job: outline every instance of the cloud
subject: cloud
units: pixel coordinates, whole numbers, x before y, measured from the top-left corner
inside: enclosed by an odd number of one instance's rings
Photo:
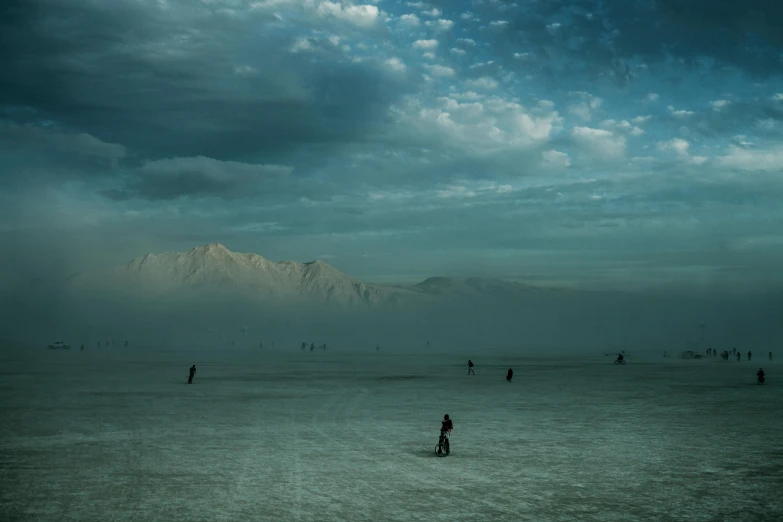
[[[606,130],[587,127],[573,127],[571,135],[575,144],[580,147],[589,154],[608,159],[614,159],[624,157],[625,151],[626,141],[624,137],[615,135],[611,132]]]
[[[397,57],[393,57],[386,60],[385,62],[388,67],[397,72],[405,72],[407,69],[406,65]]]
[[[783,147],[777,146],[764,149],[748,149],[732,145],[728,149],[728,154],[717,158],[717,162],[722,166],[734,169],[749,171],[764,171],[773,172],[780,171],[783,164]]]
[[[451,77],[455,76],[455,72],[452,68],[445,66],[440,65],[436,65],[424,64],[423,67],[431,74],[435,76],[446,77]]]
[[[571,163],[569,155],[566,153],[555,150],[541,151],[542,166],[543,165],[548,168],[555,168],[560,169],[570,167]]]
[[[331,16],[338,19],[344,20],[361,27],[371,27],[377,22],[379,15],[379,9],[373,5],[344,5],[338,2],[337,3],[326,0],[318,5],[317,11],[320,16]]]
[[[690,144],[687,140],[680,138],[675,138],[670,140],[659,142],[657,147],[662,151],[673,151],[682,160],[688,163],[697,164],[702,164],[706,162],[708,158],[701,156],[692,156],[689,151]]]
[[[426,26],[434,28],[437,31],[447,31],[452,29],[454,25],[453,21],[442,19],[434,21],[429,21],[425,22]]]
[[[418,27],[420,24],[420,19],[414,14],[405,14],[400,17],[400,23],[408,27]]]
[[[490,90],[498,88],[498,82],[490,77],[482,77],[480,78],[467,80],[465,84],[469,89],[482,90]]]
[[[416,40],[412,45],[414,48],[426,50],[432,50],[438,48],[438,40],[432,39],[424,39],[422,40]]]
[[[224,199],[237,199],[251,197],[265,192],[270,193],[280,188],[279,181],[292,173],[292,167],[277,165],[256,165],[230,161],[221,161],[204,157],[193,157],[189,158],[175,158],[149,161],[135,171],[136,176],[125,188],[105,191],[105,195],[113,199],[141,198],[154,201],[178,199],[184,197],[216,197]]]

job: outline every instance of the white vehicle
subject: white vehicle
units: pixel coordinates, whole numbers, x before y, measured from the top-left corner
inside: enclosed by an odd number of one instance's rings
[[[49,349],[68,349],[71,347],[62,341],[58,341],[54,343],[49,345],[48,346]]]

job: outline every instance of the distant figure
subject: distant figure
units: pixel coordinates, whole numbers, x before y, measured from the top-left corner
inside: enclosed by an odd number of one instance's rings
[[[741,357],[741,353],[737,352],[736,354],[736,358],[737,362],[740,362]]]
[[[312,353],[314,349],[314,343],[311,343],[310,350]]]
[[[732,350],[732,354],[736,354],[736,347],[733,347]]]
[[[750,351],[747,352],[747,357],[748,361],[751,361],[752,356],[752,352]]]
[[[126,340],[124,344],[124,345],[127,349],[128,345],[128,341]]]
[[[708,348],[706,351],[707,356],[709,356],[711,353],[711,348]]]
[[[380,348],[378,344],[376,347],[376,351],[379,351]]]
[[[259,344],[259,348],[261,348],[262,350],[263,346],[263,342],[260,342]]]
[[[764,384],[765,382],[765,375],[763,369],[759,368],[759,370],[757,373],[757,384]]]
[[[426,343],[427,348],[428,347],[430,346],[430,342],[428,340]]]
[[[327,347],[326,343],[324,343],[322,347],[323,351],[325,351]]]
[[[769,360],[772,361],[772,352],[770,351],[768,355]]]
[[[510,368],[509,368],[506,379],[507,379],[508,382],[511,382],[513,374],[513,370]]]
[[[83,351],[84,349],[84,345],[82,342],[80,349],[80,351]]]
[[[301,345],[301,350],[304,351],[306,347],[306,343],[304,341]]]
[[[468,363],[468,367],[469,367],[468,371],[468,375],[472,373],[474,376],[475,374],[475,373],[473,369],[474,364],[473,364],[472,360],[469,360]]]
[[[193,378],[196,372],[196,369],[195,365],[191,365],[193,366],[189,369],[189,375],[188,384],[192,384]]]
[[[622,353],[619,353],[617,358],[617,362],[622,363],[624,359],[624,357]]]
[[[100,342],[97,342],[97,347],[100,347],[101,346]]]

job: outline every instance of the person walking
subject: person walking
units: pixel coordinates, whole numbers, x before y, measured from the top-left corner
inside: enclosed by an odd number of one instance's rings
[[[508,382],[511,382],[513,374],[513,371],[510,367],[508,370],[507,376],[506,378]]]
[[[189,369],[189,375],[188,384],[192,384],[193,378],[196,372],[196,369],[195,365],[191,365],[193,366]]]
[[[468,362],[468,367],[469,367],[468,371],[468,375],[472,373],[474,376],[475,374],[475,373],[473,369],[474,364],[471,359]]]

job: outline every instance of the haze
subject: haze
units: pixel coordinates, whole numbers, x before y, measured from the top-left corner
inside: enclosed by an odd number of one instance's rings
[[[289,520],[483,520],[782,519],[783,508],[771,495],[783,486],[779,424],[781,398],[772,354],[783,340],[783,2],[714,0],[492,0],[411,2],[390,0],[8,0],[0,2],[0,319],[3,476],[0,481],[2,519]],[[431,460],[438,424],[446,410],[457,419],[452,458]],[[743,355],[735,361],[679,358],[735,348]],[[179,468],[181,455],[210,466],[198,480]],[[770,380],[756,386],[755,367],[762,356]],[[477,377],[464,375],[467,358],[477,360]],[[183,387],[191,364],[199,365],[193,386]],[[716,489],[725,494],[692,504],[694,497]],[[54,341],[66,341],[71,350],[47,350]],[[509,365],[518,373],[512,385],[503,380]],[[629,366],[611,364],[621,350]]]

